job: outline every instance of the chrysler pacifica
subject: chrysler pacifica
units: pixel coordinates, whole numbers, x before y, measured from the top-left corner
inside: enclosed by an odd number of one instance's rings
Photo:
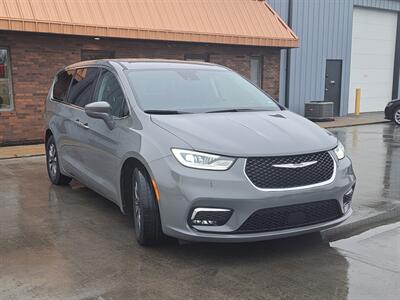
[[[67,184],[74,178],[118,205],[123,213],[133,219],[136,238],[141,245],[157,244],[165,234],[182,240],[201,241],[234,242],[256,241],[320,231],[343,222],[352,214],[351,202],[355,184],[355,177],[351,162],[337,138],[325,130],[300,116],[287,110],[264,92],[236,73],[222,66],[205,63],[159,60],[100,60],[74,64],[65,68],[56,74],[46,102],[46,150],[48,174],[52,183],[58,185]]]

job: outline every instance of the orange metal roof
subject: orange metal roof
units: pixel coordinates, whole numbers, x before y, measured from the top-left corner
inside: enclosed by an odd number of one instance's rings
[[[47,33],[140,39],[179,41],[281,47],[298,47],[298,38],[269,5],[264,0],[0,0],[0,30],[8,30]]]

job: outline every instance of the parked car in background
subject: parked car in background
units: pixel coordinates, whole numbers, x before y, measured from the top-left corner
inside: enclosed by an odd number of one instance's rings
[[[397,100],[393,100],[388,103],[385,109],[385,119],[387,119],[393,121],[398,125],[400,125],[400,99],[395,99]]]
[[[137,242],[144,245],[157,244],[164,234],[183,240],[229,242],[255,241],[314,232],[337,225],[352,215],[351,201],[356,181],[351,162],[337,138],[310,121],[285,109],[264,92],[236,73],[222,66],[207,63],[158,60],[99,60],[71,65],[57,74],[46,101],[46,153],[49,178],[55,184],[68,184],[73,177],[117,204],[123,212],[133,218]]]

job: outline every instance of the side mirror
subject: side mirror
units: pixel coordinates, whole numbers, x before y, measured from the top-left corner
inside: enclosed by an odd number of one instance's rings
[[[86,105],[85,108],[85,112],[89,117],[97,119],[101,119],[106,123],[111,131],[114,127],[114,121],[111,115],[111,107],[109,103],[104,101],[99,101],[101,102],[94,102]]]

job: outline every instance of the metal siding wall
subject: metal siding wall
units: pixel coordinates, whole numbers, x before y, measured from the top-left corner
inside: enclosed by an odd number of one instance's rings
[[[343,60],[341,100],[341,114],[347,114],[347,109],[349,82],[351,47],[352,17],[352,1],[344,0],[330,0],[320,1],[298,0],[293,2],[293,29],[300,38],[301,47],[292,51],[292,66],[293,70],[290,78],[291,82],[290,91],[290,109],[303,115],[304,111],[304,103],[313,100],[323,100],[325,87],[325,68],[327,59],[338,59]]]
[[[341,115],[347,115],[348,109],[350,78],[353,12],[353,5],[357,6],[400,11],[400,0],[293,0],[292,30],[300,37],[300,48],[291,50],[291,64],[289,109],[300,114],[304,114],[304,103],[311,100],[324,100],[326,59],[343,59],[342,72],[341,103]],[[287,22],[289,0],[267,0],[282,18]],[[280,102],[284,103],[285,94],[286,64],[286,52],[284,49],[281,56]]]
[[[341,115],[347,114],[349,85],[351,48],[352,16],[353,0],[322,0],[318,1],[302,0],[293,0],[292,28],[300,39],[300,48],[291,50],[291,66],[289,98],[289,109],[300,114],[304,114],[304,103],[313,100],[323,100],[325,87],[325,68],[327,59],[339,59],[343,60],[341,97]],[[288,0],[281,1],[277,0],[270,0],[268,1],[277,12],[281,15],[283,19],[287,20],[288,4]],[[285,79],[286,60],[281,63],[281,86],[280,97],[284,99]],[[285,50],[281,57],[285,57]]]

